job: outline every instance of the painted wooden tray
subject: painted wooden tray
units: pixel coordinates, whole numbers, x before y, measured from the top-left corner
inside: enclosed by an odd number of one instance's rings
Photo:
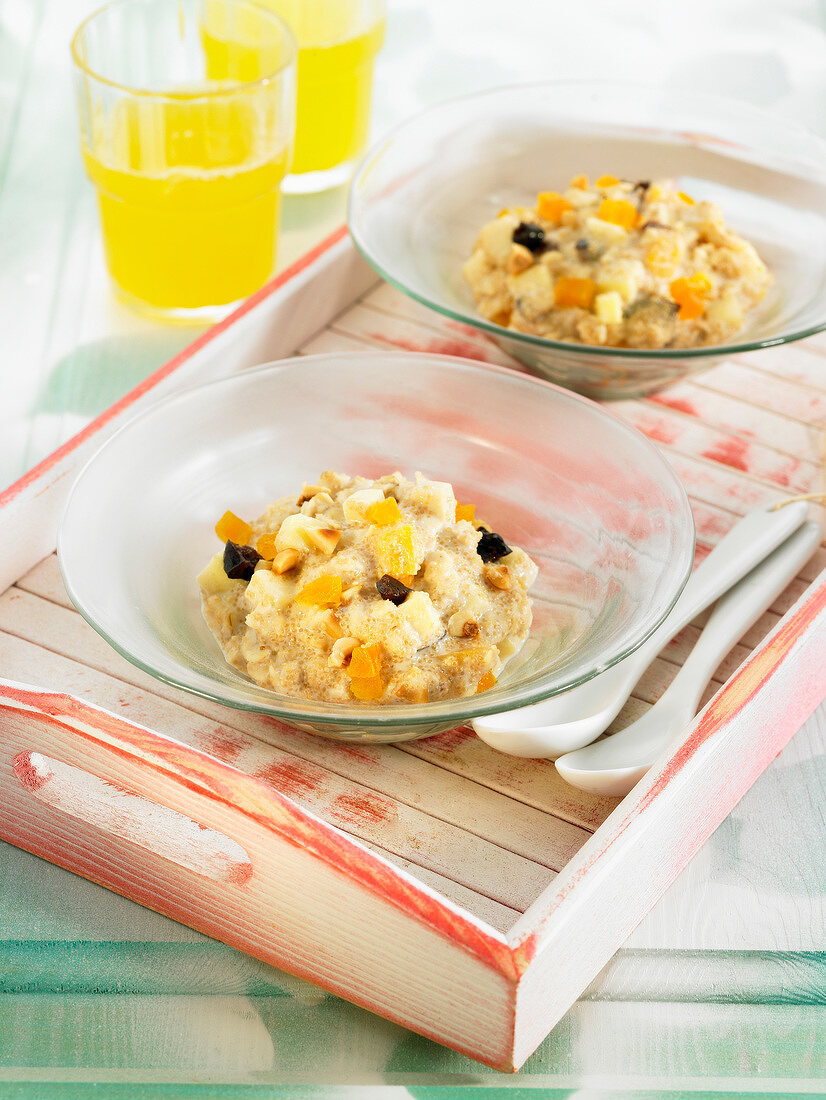
[[[516,366],[487,340],[416,305],[377,280],[340,231],[0,495],[0,708],[0,837],[495,1067],[512,1070],[522,1064],[826,693],[826,553],[823,549],[719,669],[708,705],[675,752],[663,758],[624,801],[596,798],[565,786],[550,762],[521,760],[494,753],[466,728],[397,746],[344,745],[301,733],[264,717],[232,711],[158,683],[123,660],[84,623],[66,598],[53,552],[57,523],[74,474],[105,437],[148,403],[173,390],[288,354],[378,346],[444,352]],[[822,489],[822,425],[826,416],[826,337],[732,361],[653,397],[612,406],[662,446],[690,491],[703,555],[741,514],[763,502]],[[666,687],[698,635],[696,623],[680,634],[644,676],[617,725],[644,712]]]

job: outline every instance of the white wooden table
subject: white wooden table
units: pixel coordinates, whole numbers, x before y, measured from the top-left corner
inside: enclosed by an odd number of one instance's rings
[[[195,1082],[211,1082],[210,1095],[270,1095],[276,1086],[319,1095],[363,1095],[365,1085],[405,1091],[463,1085],[583,1090],[579,1095],[658,1090],[818,1094],[826,1088],[826,708],[821,708],[768,770],[516,1079],[502,1081],[477,1065],[26,854],[0,844],[0,1096],[14,1095],[18,1082],[49,1096],[81,1094],[86,1082],[110,1082],[113,1095],[194,1095]],[[95,5],[87,0],[0,0],[0,310],[3,352],[0,379],[0,482],[10,481],[196,335],[197,330],[163,329],[132,316],[113,301],[105,281],[91,189],[82,177],[68,80],[67,43],[74,24]],[[525,2],[511,3],[506,27],[492,5],[452,0],[437,11],[411,0],[391,0],[388,44],[379,66],[376,123],[378,131],[425,103],[456,92],[533,76],[638,76],[643,64],[648,78],[740,94],[826,130],[826,39],[816,8],[773,5],[747,13],[735,3],[693,5],[699,25],[685,27],[675,8],[629,3],[613,16],[593,0],[562,16]],[[342,220],[344,195],[336,193],[287,202],[281,263],[289,262]],[[580,48],[563,48],[559,20]]]

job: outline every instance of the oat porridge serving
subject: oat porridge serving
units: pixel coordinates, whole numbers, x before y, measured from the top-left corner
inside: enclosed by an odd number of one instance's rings
[[[215,528],[225,545],[199,575],[203,613],[228,662],[263,686],[285,695],[334,702],[416,703],[466,696],[492,687],[505,662],[522,647],[531,626],[531,605],[527,593],[538,572],[528,555],[476,520],[474,506],[457,502],[450,484],[416,476],[412,482],[397,472],[374,480],[327,471],[298,495],[278,499],[251,525],[227,511]]]
[[[762,299],[772,276],[752,245],[726,226],[718,204],[697,200],[664,182],[630,181],[604,175],[591,185],[586,176],[577,176],[563,193],[540,192],[534,206],[506,209],[482,228],[462,271],[483,317],[506,328],[541,337],[584,344],[645,349],[684,348],[723,343],[743,326],[747,315]]]

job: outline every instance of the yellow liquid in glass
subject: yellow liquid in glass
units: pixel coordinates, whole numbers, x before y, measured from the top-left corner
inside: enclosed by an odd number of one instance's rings
[[[385,27],[383,19],[367,29],[357,19],[361,7],[350,0],[316,0],[316,4],[307,4],[300,0],[261,0],[264,5],[278,14],[289,24],[298,41],[296,136],[292,170],[296,174],[325,170],[354,159],[367,146],[374,59],[383,42]],[[203,36],[208,76],[213,79],[253,80],[262,75],[260,55],[237,41],[223,41],[206,32]]]
[[[108,268],[114,280],[127,298],[162,311],[195,309],[228,304],[252,293],[270,277],[275,267],[281,180],[288,169],[288,149],[262,148],[261,126],[252,103],[242,100],[211,101],[182,95],[180,99],[119,102],[106,135],[96,135],[95,150],[84,149],[85,168],[97,189]]]

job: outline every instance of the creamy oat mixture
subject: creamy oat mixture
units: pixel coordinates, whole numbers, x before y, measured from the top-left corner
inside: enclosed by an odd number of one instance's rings
[[[506,209],[482,228],[462,271],[483,317],[507,328],[542,337],[585,344],[647,349],[684,348],[723,343],[741,328],[749,311],[761,300],[772,276],[752,245],[726,226],[718,204],[697,200],[663,182],[621,180],[605,175],[592,184],[581,175],[562,193],[540,192],[533,207]]]
[[[538,570],[526,553],[476,521],[473,505],[457,503],[451,484],[426,480],[420,473],[411,482],[397,472],[374,481],[327,471],[297,497],[280,498],[250,525],[228,511],[215,528],[225,546],[199,575],[203,613],[228,662],[265,687],[286,695],[335,702],[373,701],[379,703],[420,702],[466,696],[492,687],[503,665],[524,643],[532,621],[528,591]]]

